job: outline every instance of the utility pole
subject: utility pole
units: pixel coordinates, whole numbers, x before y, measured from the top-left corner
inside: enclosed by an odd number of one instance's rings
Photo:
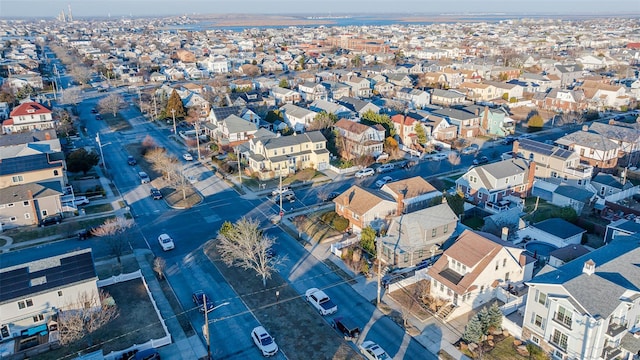
[[[173,132],[175,136],[177,133],[176,129],[175,114],[176,110],[175,109],[171,109],[171,111],[173,119]]]
[[[238,165],[238,175],[240,186],[242,186],[241,164],[240,157],[239,149],[240,148],[236,147],[236,154]]]
[[[96,135],[96,140],[98,144],[100,151],[101,159],[103,167],[104,167],[105,173],[107,173],[106,163],[105,160],[102,147],[99,131]]]
[[[200,161],[201,157],[199,139],[200,135],[199,124],[199,118],[195,123],[196,134],[197,150],[198,161]]]
[[[203,303],[205,322],[203,329],[203,334],[205,337],[207,345],[207,359],[209,360],[211,359],[210,340],[208,316],[209,309],[207,307],[206,294],[203,293]]]
[[[378,269],[377,280],[377,306],[381,305],[380,304],[381,290],[381,251],[380,240],[378,237],[376,242],[377,252]]]
[[[158,115],[156,99],[155,93],[153,96],[154,107],[154,111],[155,115],[154,120],[157,120],[158,119]]]
[[[284,211],[283,213],[282,202],[283,195],[282,188],[282,177],[281,164],[279,167],[279,204],[280,210],[279,214],[282,219],[284,213]]]
[[[139,106],[141,113],[142,111],[142,104],[141,93],[140,86],[138,86],[137,89],[138,96],[139,102]]]

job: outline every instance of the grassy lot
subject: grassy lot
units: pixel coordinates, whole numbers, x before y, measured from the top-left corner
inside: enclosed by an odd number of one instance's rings
[[[114,210],[113,206],[109,203],[104,203],[106,204],[92,205],[91,205],[83,207],[87,215],[88,214],[93,214],[111,211]]]
[[[275,334],[279,347],[292,359],[308,359],[317,358],[319,354],[323,354],[322,358],[338,360],[359,358],[358,354],[342,340],[336,331],[332,329],[320,315],[277,273],[268,281],[265,289],[260,278],[252,275],[248,276],[246,271],[239,268],[226,266],[221,260],[215,246],[215,242],[210,242],[205,245],[205,252],[240,297],[247,307],[271,334]],[[280,294],[280,302],[274,303],[274,293],[277,288]]]
[[[81,351],[85,352],[94,351],[101,348],[105,354],[115,351],[124,349],[134,344],[140,344],[152,339],[159,338],[165,335],[156,312],[149,298],[143,283],[140,279],[129,281],[108,286],[103,288],[113,297],[118,307],[120,315],[110,323],[94,333],[92,337],[94,346],[88,348],[86,340],[81,340],[59,349],[33,357],[38,360],[60,359],[68,355],[75,354]]]
[[[536,197],[530,197],[525,199],[525,205],[524,212],[527,213],[523,218],[524,220],[536,223],[550,218],[559,217],[571,222],[575,221],[575,218],[571,220],[571,215],[575,216],[575,212],[573,209],[563,208],[549,203],[542,199],[538,201],[537,209],[534,212],[536,201]]]
[[[333,228],[321,221],[321,216],[323,212],[318,212],[297,216],[293,222],[298,230],[308,235],[312,243],[321,242],[326,239],[337,236],[340,236],[342,233]]]
[[[80,230],[84,228],[95,227],[104,223],[104,221],[114,216],[107,216],[105,217],[86,220],[74,221],[76,218],[64,220],[61,224],[44,227],[38,227],[34,226],[17,228],[5,231],[3,235],[11,237],[14,243],[18,243],[22,242],[55,235],[59,235],[59,238],[72,237]]]
[[[117,265],[117,260],[114,258],[100,264],[101,265],[96,265],[96,272],[99,279],[103,279],[108,278],[112,276],[117,275],[124,273],[130,273],[139,270],[139,265],[134,256],[122,256],[121,259],[121,266]]]
[[[123,131],[132,129],[132,127],[119,113],[115,116],[111,113],[106,113],[101,115],[104,120],[112,131]]]

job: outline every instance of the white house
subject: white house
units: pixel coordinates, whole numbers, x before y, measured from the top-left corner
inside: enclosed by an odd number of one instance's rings
[[[18,342],[36,341],[36,344],[49,342],[49,334],[55,327],[53,319],[60,310],[68,310],[73,309],[72,304],[77,304],[79,296],[84,293],[89,295],[98,293],[97,280],[91,249],[88,248],[46,257],[39,251],[32,251],[26,254],[27,261],[19,263],[7,255],[0,256],[0,280],[0,341],[11,339]]]
[[[573,245],[580,244],[583,235],[587,231],[560,218],[551,218],[531,225],[519,231],[518,235],[520,239],[527,239],[533,241],[539,241],[547,243],[559,248],[569,245]]]
[[[290,104],[286,104],[282,106],[281,105],[280,110],[284,119],[296,132],[301,132],[313,121],[317,114],[316,112],[294,105]]]
[[[640,248],[637,237],[619,237],[610,243],[563,265],[559,269],[544,268],[538,276],[527,282],[528,293],[523,320],[522,340],[534,342],[556,359],[578,359],[589,360],[612,359],[631,359],[640,349],[637,337],[633,335],[640,330],[640,268],[637,263],[640,258]]]
[[[2,124],[3,133],[7,133],[32,130],[42,130],[52,128],[54,128],[54,121],[52,117],[52,111],[43,105],[36,102],[25,102],[16,107],[11,111],[9,119],[5,120]]]
[[[431,279],[430,294],[435,297],[447,300],[452,308],[451,318],[488,304],[496,299],[498,287],[529,280],[531,271],[527,267],[527,260],[523,249],[517,248],[491,234],[465,230],[434,264],[427,272]]]

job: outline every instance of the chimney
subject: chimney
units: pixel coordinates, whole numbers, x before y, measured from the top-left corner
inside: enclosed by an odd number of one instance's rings
[[[478,107],[476,107],[474,112],[475,116],[479,116],[479,111]]]
[[[45,140],[51,140],[51,135],[48,131],[46,132],[45,133]]]
[[[509,232],[509,228],[505,226],[506,227],[502,227],[501,234],[501,239],[504,241],[508,241]]]
[[[610,125],[615,125],[616,121],[614,119],[610,119],[608,123]]]
[[[407,189],[405,189],[407,188],[403,189],[398,192],[397,203],[396,215],[400,215],[403,214],[404,206],[404,202],[403,202]]]
[[[534,178],[535,174],[535,168],[536,164],[533,160],[529,162],[529,167],[527,179],[527,183],[525,189],[524,196],[529,196],[530,192],[533,187]]]
[[[588,125],[586,125],[586,124],[582,126],[582,131],[584,131],[584,132],[588,131],[589,128]]]
[[[595,272],[595,262],[592,260],[590,259],[586,261],[585,262],[583,266],[583,271],[582,271],[584,274],[591,275]]]
[[[519,140],[518,142],[517,140],[513,142],[512,147],[512,157],[515,158],[517,157],[517,155],[519,148]]]

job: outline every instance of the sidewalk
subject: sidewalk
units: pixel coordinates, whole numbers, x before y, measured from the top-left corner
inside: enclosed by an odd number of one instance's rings
[[[163,359],[174,360],[191,360],[203,358],[207,356],[206,349],[198,335],[187,337],[178,321],[170,304],[163,292],[151,266],[144,257],[152,251],[149,250],[135,249],[134,253],[146,282],[158,308],[172,337],[172,344],[156,349]]]

